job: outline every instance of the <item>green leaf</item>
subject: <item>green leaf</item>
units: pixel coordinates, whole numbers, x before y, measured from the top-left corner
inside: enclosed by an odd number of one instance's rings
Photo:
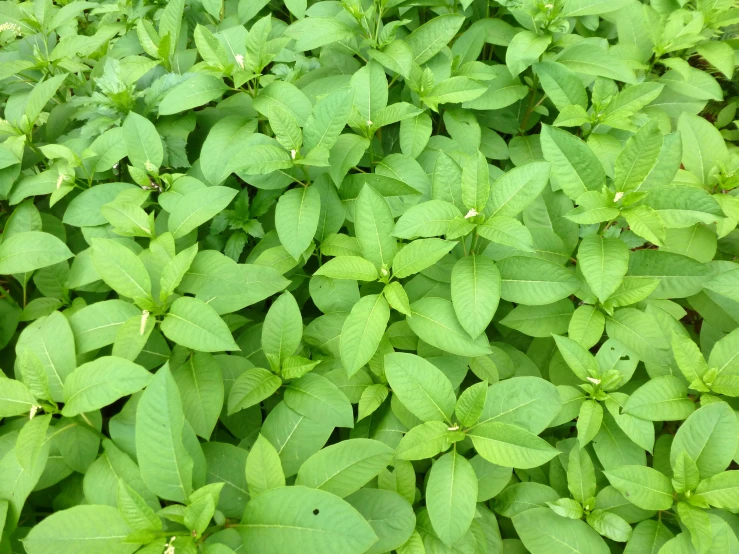
[[[340,334],[340,357],[345,369],[350,377],[369,361],[376,352],[386,328],[390,317],[390,308],[385,298],[381,295],[369,295],[362,298],[353,306],[349,315],[344,322]]]
[[[183,237],[193,230],[211,219],[226,208],[236,195],[238,191],[227,187],[215,186],[198,189],[185,195],[177,203],[168,220],[168,228],[175,239]]]
[[[177,502],[185,502],[191,493],[194,466],[194,462],[183,441],[183,430],[186,422],[177,385],[166,363],[156,374],[142,395],[136,410],[136,449],[142,478],[147,487],[159,497]]]
[[[723,162],[728,156],[725,143],[718,130],[710,123],[703,118],[689,113],[685,113],[680,116],[678,123],[678,129],[681,133],[683,148],[682,162],[686,169],[694,174],[702,184],[708,185],[716,171],[718,163]]]
[[[586,552],[596,554],[606,554],[610,551],[607,545],[594,530],[583,521],[561,517],[548,508],[538,507],[518,513],[513,519],[513,524],[525,546],[532,554],[567,554],[575,552]]]
[[[644,384],[629,397],[623,409],[624,413],[652,421],[673,421],[685,419],[693,413],[695,407],[692,401],[687,398],[687,388],[681,379],[669,375],[656,378]]]
[[[380,441],[369,439],[349,439],[327,447],[319,451],[304,462],[298,473],[295,484],[323,490],[334,494],[342,498],[346,497],[358,490],[375,477],[391,462],[395,451]]]
[[[659,163],[664,139],[655,119],[640,128],[636,134],[628,140],[624,149],[616,159],[614,168],[615,174],[615,185],[617,191],[627,192],[650,188],[655,185],[667,185],[670,181],[650,183],[650,179],[655,180],[661,178]]]
[[[373,263],[378,269],[389,268],[397,251],[397,244],[392,235],[394,224],[392,213],[385,199],[369,185],[364,185],[355,203],[355,217],[354,221],[356,237],[359,242],[363,257]]]
[[[16,234],[4,240],[0,245],[0,274],[6,275],[30,272],[59,263],[73,256],[68,247],[54,235],[39,231],[28,231]]]
[[[477,478],[471,465],[465,458],[455,452],[451,452],[438,459],[431,468],[426,489],[426,504],[431,523],[436,534],[443,543],[450,546],[462,538],[467,532],[472,522],[475,512],[477,493]]]
[[[298,187],[287,192],[278,200],[275,216],[275,223],[280,241],[293,258],[298,259],[311,243],[318,227],[321,201],[318,189],[314,187]]]
[[[572,199],[576,199],[582,194],[590,190],[600,190],[605,184],[605,173],[602,165],[587,143],[566,131],[544,124],[541,135],[541,145],[544,158],[552,164],[551,169],[552,184],[563,191]]]
[[[327,95],[316,104],[310,116],[306,122],[303,129],[305,147],[309,151],[319,147],[330,149],[335,143],[345,126],[350,116],[352,105],[352,89],[344,88],[335,91]]]
[[[673,504],[672,487],[669,479],[657,470],[643,466],[625,465],[620,467],[612,468],[604,472],[610,483],[632,503],[645,510],[668,510]]]
[[[59,511],[44,519],[39,525],[35,526],[23,542],[26,551],[30,554],[96,554],[102,551],[112,554],[131,554],[138,549],[140,545],[123,542],[132,531],[117,508],[107,506],[79,505],[66,510]]]
[[[498,307],[500,296],[500,273],[494,263],[490,260],[481,256],[470,255],[456,262],[451,273],[451,290],[452,304],[460,324],[472,338],[478,337],[489,325]]]
[[[384,360],[385,374],[394,393],[405,407],[417,417],[423,421],[451,421],[451,417],[455,407],[456,400],[452,386],[448,379],[441,370],[428,361],[416,355],[405,353],[392,353],[386,355]]]
[[[713,476],[700,482],[694,493],[714,507],[734,512],[739,504],[739,472],[735,471],[726,471]]]
[[[270,489],[252,500],[247,505],[239,531],[245,544],[259,544],[265,554],[277,554],[284,551],[339,552],[350,554],[362,554],[376,541],[377,537],[369,524],[350,504],[330,493],[321,490],[298,486]]]
[[[187,361],[172,370],[172,374],[178,386],[185,416],[196,435],[208,440],[213,432],[224,404],[224,387],[221,369],[214,357],[206,353],[198,352],[188,357]]]
[[[163,162],[164,150],[162,141],[156,128],[150,120],[134,112],[130,112],[122,125],[123,137],[128,157],[134,167],[151,172],[157,171]]]
[[[440,200],[430,200],[411,207],[399,218],[392,232],[393,236],[404,239],[413,239],[419,237],[441,236],[447,234],[454,219],[462,215],[460,211],[454,204]]]
[[[426,62],[443,49],[456,34],[464,22],[464,17],[456,14],[448,14],[432,18],[423,25],[420,26],[404,39],[413,52],[413,61],[418,64],[422,64]]]
[[[14,379],[0,378],[0,383],[2,386],[0,389],[0,417],[10,417],[27,413],[31,411],[32,406],[36,405],[36,400],[30,389],[23,383]]]
[[[491,190],[491,216],[506,216],[513,217],[517,215],[535,200],[543,191],[549,180],[551,165],[547,162],[531,162],[516,168],[506,173],[495,182]]]
[[[488,387],[487,382],[484,381],[468,387],[460,396],[455,405],[455,414],[457,418],[463,426],[468,427],[474,425],[479,419],[482,413],[485,404]]]
[[[278,453],[269,441],[260,434],[252,447],[246,460],[246,467],[245,472],[250,496],[254,498],[263,493],[270,490],[285,486],[285,479]]]
[[[226,323],[219,317],[215,310],[203,301],[190,297],[181,297],[174,302],[169,312],[161,324],[161,330],[169,339],[185,347],[205,352],[215,352],[227,350],[239,350]]]
[[[516,219],[512,217],[498,216],[493,216],[480,225],[477,226],[476,231],[478,235],[492,242],[506,246],[525,252],[535,252],[533,238],[529,229]]]
[[[586,449],[578,447],[573,447],[568,456],[567,475],[567,486],[573,497],[580,503],[585,503],[591,498],[595,496],[596,488],[596,480],[594,467],[591,459]]]
[[[622,240],[611,238],[604,238],[598,235],[590,235],[582,240],[579,247],[577,256],[578,264],[590,288],[598,299],[602,303],[614,293],[621,284],[628,270],[629,250],[627,245]]]
[[[528,305],[544,305],[560,300],[574,293],[580,287],[580,282],[572,271],[553,262],[538,258],[513,256],[502,260],[496,263],[501,275],[501,298],[508,301]]]
[[[670,462],[674,467],[681,453],[686,452],[697,465],[701,478],[706,479],[726,470],[732,459],[737,446],[737,435],[739,431],[739,423],[732,409],[724,402],[717,402],[703,406],[692,413],[678,430],[673,441],[670,453]]]
[[[477,452],[485,459],[498,465],[525,469],[537,467],[545,463],[560,453],[545,441],[534,434],[517,426],[499,422],[490,421],[477,425],[468,431]]]
[[[281,379],[266,369],[258,368],[249,368],[240,375],[234,382],[230,390],[228,401],[228,415],[250,407],[270,397],[282,384]]]
[[[346,501],[353,505],[371,525],[378,538],[377,542],[366,552],[370,554],[378,554],[401,548],[409,539],[414,531],[416,523],[416,517],[410,503],[402,496],[394,491],[388,490],[364,488],[347,497]]]
[[[530,31],[523,30],[516,34],[508,46],[506,52],[506,64],[514,77],[539,60],[540,56],[544,53],[551,42],[552,38],[549,34],[538,35]]]
[[[170,90],[162,99],[159,105],[159,116],[175,114],[198,107],[220,98],[228,89],[220,77],[200,73],[192,75],[187,79]]]
[[[456,246],[456,242],[433,238],[419,239],[413,241],[401,248],[394,258],[392,266],[393,276],[397,278],[404,278],[423,270],[439,261]]]
[[[411,304],[411,312],[406,321],[412,330],[419,338],[440,349],[453,354],[472,357],[484,355],[490,352],[488,340],[484,333],[473,340],[459,323],[452,303],[442,298],[426,297]]]
[[[450,446],[448,424],[441,421],[427,421],[410,429],[402,438],[396,450],[395,457],[399,460],[419,460],[433,457],[442,452],[447,450]]]
[[[65,417],[72,417],[80,413],[89,412],[99,409],[111,404],[120,398],[137,392],[147,386],[152,379],[152,375],[139,365],[124,359],[113,356],[104,356],[79,366],[68,376],[64,384],[64,391],[65,405],[62,412]]]
[[[353,411],[350,403],[346,396],[330,381],[326,378],[313,373],[309,373],[297,380],[292,382],[285,390],[285,403],[298,413],[316,421],[320,421],[339,427],[354,427]]]
[[[151,280],[144,264],[134,252],[119,242],[109,239],[95,239],[92,246],[92,258],[95,268],[106,284],[112,288],[122,296],[128,297],[138,301],[151,299]]]
[[[289,292],[285,292],[274,301],[267,314],[262,329],[262,350],[269,360],[275,360],[278,364],[296,352],[302,339],[303,327],[300,309],[294,297]]]

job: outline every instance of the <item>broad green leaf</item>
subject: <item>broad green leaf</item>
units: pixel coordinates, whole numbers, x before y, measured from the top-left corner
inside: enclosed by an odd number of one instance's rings
[[[583,193],[589,190],[599,190],[605,183],[605,174],[602,165],[587,143],[566,131],[545,125],[542,129],[541,138],[542,151],[545,159],[551,163],[551,174],[552,184],[561,189],[572,199],[576,199]]]
[[[226,208],[231,201],[236,196],[237,191],[227,187],[215,186],[198,189],[185,195],[176,205],[168,220],[168,228],[175,239],[183,237],[193,230],[211,219],[217,214]]]
[[[303,325],[299,307],[295,299],[290,292],[285,292],[274,301],[266,315],[262,328],[262,349],[270,362],[274,361],[278,364],[296,352],[301,342],[303,331]]]
[[[397,244],[395,239],[392,235],[394,224],[392,213],[385,199],[369,185],[364,185],[355,203],[355,216],[354,220],[356,237],[359,242],[363,257],[373,263],[380,270],[384,269],[388,270],[397,251]]]
[[[287,192],[278,200],[275,216],[275,224],[280,241],[293,258],[298,259],[311,243],[318,227],[320,211],[320,197],[317,187],[298,187]]]
[[[157,171],[162,164],[164,153],[163,145],[157,129],[150,120],[134,112],[130,112],[122,125],[123,133],[123,138],[126,148],[128,158],[135,167],[151,173]]]
[[[282,384],[281,379],[268,370],[260,368],[250,368],[245,371],[236,379],[231,387],[228,399],[228,414],[231,415],[239,411],[250,407],[270,397]]]
[[[70,417],[82,413],[97,410],[111,404],[120,398],[137,392],[147,386],[152,379],[152,375],[141,366],[125,359],[112,356],[104,356],[79,366],[68,376],[64,384],[64,391],[65,405],[63,409],[63,416]]]
[[[370,524],[378,538],[377,542],[368,550],[366,554],[379,554],[403,547],[415,531],[416,517],[410,503],[401,495],[391,490],[363,488],[346,498],[347,502],[357,509]]]
[[[494,182],[491,188],[491,216],[516,216],[528,206],[541,194],[548,182],[550,174],[551,166],[548,162],[531,162],[511,170]]]
[[[221,97],[228,89],[222,79],[216,76],[199,73],[193,74],[187,79],[170,90],[162,99],[159,105],[159,116],[170,115],[201,106]]]
[[[448,449],[451,444],[449,440],[449,432],[448,424],[441,421],[433,420],[416,426],[409,430],[402,438],[396,450],[395,455],[396,459],[401,460],[417,460],[431,458]]]
[[[686,169],[694,174],[702,184],[709,185],[712,177],[716,172],[718,163],[723,163],[728,155],[725,143],[718,130],[710,123],[703,118],[689,113],[683,113],[678,122],[678,129],[682,135],[683,153],[682,162]]]
[[[692,414],[695,409],[695,405],[687,396],[687,388],[681,380],[672,376],[663,376],[651,380],[632,393],[623,409],[624,413],[652,421],[673,421],[685,419]]]
[[[295,484],[323,490],[334,494],[342,498],[346,497],[358,490],[375,477],[393,460],[394,451],[382,442],[370,439],[349,439],[330,446],[323,449],[312,456],[301,466],[296,479]]]
[[[506,52],[506,63],[512,75],[516,76],[531,65],[539,60],[540,56],[544,53],[551,42],[552,38],[549,34],[538,35],[530,31],[525,30],[516,34],[508,46]]]
[[[354,427],[353,412],[349,400],[336,385],[326,378],[313,373],[308,373],[299,379],[290,383],[285,390],[285,402],[291,409],[304,416],[314,420],[332,424],[339,427]]]
[[[413,52],[413,61],[418,64],[422,64],[426,62],[443,49],[456,34],[464,22],[464,17],[456,14],[448,14],[432,18],[428,21],[416,29],[404,39]]]
[[[202,352],[196,352],[183,363],[172,370],[172,374],[178,386],[185,416],[196,435],[208,440],[213,432],[224,403],[224,386],[221,368],[213,356]]]
[[[456,246],[456,242],[433,238],[414,240],[400,249],[393,260],[392,268],[393,276],[397,278],[404,278],[423,270],[437,262],[448,253]]]
[[[676,433],[670,452],[670,462],[674,467],[681,453],[686,452],[697,465],[701,478],[706,479],[726,470],[734,455],[737,445],[737,434],[739,430],[739,423],[732,409],[724,402],[717,402],[703,406],[690,415]]]
[[[572,271],[553,262],[538,258],[513,256],[502,260],[496,264],[501,274],[501,298],[508,301],[528,305],[540,305],[549,304],[565,298],[575,292],[580,286],[579,281]]]
[[[34,528],[24,540],[25,550],[30,554],[59,554],[63,553],[96,554],[102,551],[112,554],[131,554],[138,549],[140,545],[127,543],[123,540],[133,531],[116,508],[108,506],[80,505],[53,514]]]
[[[147,487],[159,497],[177,502],[185,502],[193,490],[193,476],[194,462],[183,441],[183,432],[185,421],[180,394],[167,364],[165,364],[156,374],[142,395],[136,410],[136,448],[141,475]]]
[[[561,517],[554,513],[550,508],[542,507],[536,507],[520,513],[513,518],[513,524],[525,546],[531,554],[567,554],[575,552],[585,552],[597,554],[606,554],[610,551],[604,540],[589,526],[584,521]]]
[[[489,421],[477,425],[467,433],[471,438],[477,452],[485,459],[498,465],[525,469],[537,467],[545,463],[558,454],[559,452],[544,440],[532,433],[515,425],[493,421]]]
[[[668,510],[672,505],[672,487],[668,478],[653,468],[642,466],[624,465],[604,472],[610,483],[623,494],[633,504],[646,510]]]
[[[285,479],[278,453],[269,441],[260,434],[250,451],[246,461],[246,466],[245,470],[246,478],[249,488],[249,493],[252,499],[269,490],[285,486]]]
[[[169,339],[185,347],[205,352],[215,352],[227,350],[239,350],[226,324],[211,306],[200,300],[190,297],[181,297],[174,302],[169,312],[161,324],[161,330]]]
[[[68,247],[54,235],[40,231],[28,231],[15,234],[5,240],[0,244],[0,274],[7,275],[29,272],[59,263],[73,256]]]
[[[605,302],[620,286],[628,269],[629,251],[628,246],[622,240],[611,238],[604,238],[597,235],[590,235],[582,240],[579,247],[577,256],[578,264],[590,288],[601,303]]]
[[[451,421],[451,417],[455,407],[455,396],[451,383],[441,370],[422,357],[406,353],[392,353],[386,355],[384,361],[385,373],[393,392],[407,409],[423,421]]]
[[[451,288],[452,304],[460,324],[472,338],[478,337],[489,325],[497,309],[500,297],[500,273],[494,263],[490,260],[481,256],[470,255],[456,262],[451,272]]]
[[[98,239],[93,241],[92,252],[92,260],[98,273],[107,284],[122,296],[128,297],[138,301],[151,299],[151,280],[144,264],[132,250],[118,242],[108,239]]]
[[[477,493],[477,478],[472,467],[467,459],[455,452],[450,452],[437,460],[431,468],[426,489],[426,503],[431,523],[436,534],[443,543],[449,546],[461,539],[467,532],[472,522],[475,512]]]
[[[331,493],[301,486],[271,488],[248,503],[239,531],[245,544],[258,544],[265,554],[277,554],[285,551],[340,552],[348,554],[362,554],[376,541],[377,537],[369,524],[351,505]]]
[[[349,315],[344,322],[340,332],[340,344],[339,348],[342,362],[349,376],[353,375],[370,360],[377,350],[390,318],[390,308],[386,299],[381,295],[369,295],[362,298],[353,306]]]
[[[488,340],[484,332],[473,340],[458,321],[452,302],[440,298],[428,297],[419,300],[411,304],[411,314],[407,318],[407,323],[416,335],[433,346],[450,353],[462,356],[481,356],[490,352]]]

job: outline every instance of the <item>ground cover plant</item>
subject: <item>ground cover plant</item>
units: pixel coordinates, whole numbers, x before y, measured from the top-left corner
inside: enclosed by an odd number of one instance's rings
[[[733,28],[739,15],[731,0],[342,0],[150,0],[68,1],[0,1],[0,368],[0,554],[381,554],[606,554],[739,554],[739,263],[739,161]]]

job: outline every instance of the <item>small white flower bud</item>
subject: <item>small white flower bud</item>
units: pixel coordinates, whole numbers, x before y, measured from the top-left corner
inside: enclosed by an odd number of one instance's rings
[[[466,219],[468,219],[476,216],[480,214],[474,209],[470,209],[466,215],[463,217]]]
[[[296,156],[297,153],[295,149],[291,149],[290,152],[291,157],[293,160],[297,157]]]
[[[147,321],[150,314],[151,313],[147,310],[143,310],[141,319],[140,330],[140,335],[143,335],[145,330]]]
[[[448,431],[455,431],[460,429],[458,428],[460,428],[458,424],[456,424],[448,428]]]
[[[368,127],[372,126],[373,124],[373,122],[372,121],[368,119],[367,122],[366,121]]]
[[[384,268],[381,268],[381,275],[384,276],[390,275],[388,269]]]
[[[624,192],[618,191],[614,196],[614,202],[617,202],[621,200],[624,196]]]
[[[174,544],[173,544],[176,539],[176,537],[172,537],[165,545],[165,550],[162,554],[175,554],[175,549]]]
[[[58,190],[61,186],[65,179],[65,177],[63,174],[59,174],[58,178],[56,182],[56,189]]]
[[[30,410],[29,416],[29,420],[32,420],[35,416],[41,407],[42,406],[34,405],[33,405]]]
[[[587,377],[587,380],[596,385],[599,385],[601,382],[601,380],[596,378],[591,377]]]
[[[238,55],[235,55],[235,60],[238,65],[241,69],[244,69],[244,56],[240,54],[236,54]]]

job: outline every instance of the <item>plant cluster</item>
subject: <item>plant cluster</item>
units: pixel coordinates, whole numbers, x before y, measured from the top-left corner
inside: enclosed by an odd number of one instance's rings
[[[733,0],[11,0],[0,6],[0,554],[575,554],[739,554],[739,223],[739,155],[734,74],[739,10]]]

